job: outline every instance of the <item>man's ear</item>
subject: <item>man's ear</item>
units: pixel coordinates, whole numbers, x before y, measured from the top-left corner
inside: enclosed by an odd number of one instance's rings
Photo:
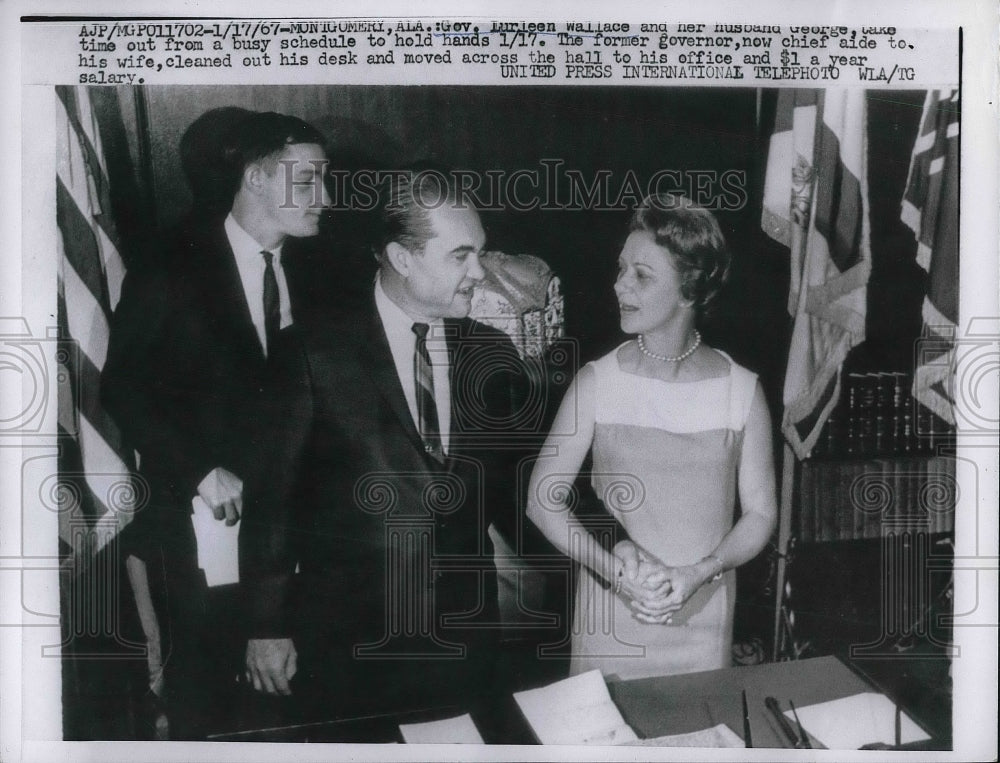
[[[264,169],[259,162],[250,162],[244,169],[242,177],[242,187],[252,194],[259,194],[264,185]]]
[[[398,242],[392,241],[387,244],[385,248],[386,259],[390,265],[401,277],[406,278],[409,274],[413,255],[409,250]]]

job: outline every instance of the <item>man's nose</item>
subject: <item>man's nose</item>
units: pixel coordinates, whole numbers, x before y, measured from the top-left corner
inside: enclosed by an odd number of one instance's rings
[[[330,207],[332,202],[325,180],[322,178],[319,182],[320,188],[319,198],[313,200],[325,209]]]
[[[469,258],[469,264],[467,274],[469,278],[477,282],[483,280],[485,277],[485,271],[480,260],[480,255],[477,253],[472,253]]]

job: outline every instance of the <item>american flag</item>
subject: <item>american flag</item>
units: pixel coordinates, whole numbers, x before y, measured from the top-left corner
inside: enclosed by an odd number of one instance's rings
[[[867,286],[871,270],[868,211],[866,110],[865,91],[839,89],[813,90],[786,89],[779,93],[774,134],[771,138],[765,180],[762,228],[769,236],[791,248],[791,285],[787,309],[795,320],[784,384],[782,430],[789,444],[800,459],[808,456],[839,397],[841,368],[849,350],[865,339]]]
[[[954,340],[958,318],[958,271],[959,127],[960,107],[958,89],[929,91],[926,97],[919,132],[914,146],[901,215],[902,221],[915,232],[918,242],[917,263],[928,273],[927,290],[923,303],[922,314],[924,326],[923,337],[919,343],[913,385],[914,398],[948,423],[955,425],[953,381],[955,360]]]
[[[118,301],[125,272],[111,206],[107,167],[98,122],[86,88],[56,87],[57,140],[58,306],[60,333],[70,351],[59,353],[60,373],[70,382],[60,386],[59,431],[63,455],[62,482],[73,493],[80,511],[61,511],[60,537],[71,554],[97,554],[131,518],[136,489],[130,478],[132,455],[124,448],[119,430],[99,404],[99,379],[107,352],[110,316]],[[90,542],[79,548],[79,528],[90,527]]]
[[[66,381],[58,386],[58,430],[60,446],[60,486],[62,503],[59,518],[60,548],[66,566],[77,573],[87,570],[95,559],[102,559],[98,580],[118,581],[118,558],[100,554],[145,504],[148,494],[134,472],[134,455],[124,444],[119,429],[100,404],[100,376],[107,354],[110,317],[119,299],[125,272],[118,231],[112,211],[107,155],[102,142],[102,126],[89,91],[82,87],[56,87],[57,152],[56,209],[58,232],[58,319],[62,349],[57,354],[60,376]],[[125,564],[146,640],[150,685],[156,692],[162,688],[159,628],[151,600],[144,562],[130,556]],[[117,628],[113,591],[91,591],[74,577],[68,584],[76,605],[70,613],[78,617],[104,620],[111,629]],[[99,95],[117,113],[117,93],[109,88]]]

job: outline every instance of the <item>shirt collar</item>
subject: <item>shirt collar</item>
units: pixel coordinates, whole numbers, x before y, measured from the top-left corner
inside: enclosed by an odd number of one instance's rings
[[[280,266],[281,244],[274,248],[266,250],[238,223],[230,211],[225,220],[224,227],[235,257],[239,261],[247,262],[252,261],[257,262],[262,261],[261,252],[270,251],[274,256],[274,266]]]
[[[432,327],[437,327],[443,325],[442,318],[432,319],[421,317],[412,317],[391,299],[385,292],[381,282],[381,272],[375,279],[375,300],[378,311],[388,334],[405,332],[412,333],[412,326],[418,322],[425,323]]]

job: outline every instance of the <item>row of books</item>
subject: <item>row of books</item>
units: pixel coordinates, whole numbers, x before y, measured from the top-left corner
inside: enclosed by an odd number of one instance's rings
[[[883,537],[891,533],[905,532],[945,533],[953,531],[956,494],[955,461],[952,457],[928,455],[846,461],[804,460],[799,471],[793,525],[799,542],[815,542]]]
[[[911,393],[912,376],[901,372],[848,373],[845,377],[839,401],[824,427],[809,457],[816,458],[859,458],[936,452],[938,447],[953,442],[954,430],[929,410],[915,401]]]

